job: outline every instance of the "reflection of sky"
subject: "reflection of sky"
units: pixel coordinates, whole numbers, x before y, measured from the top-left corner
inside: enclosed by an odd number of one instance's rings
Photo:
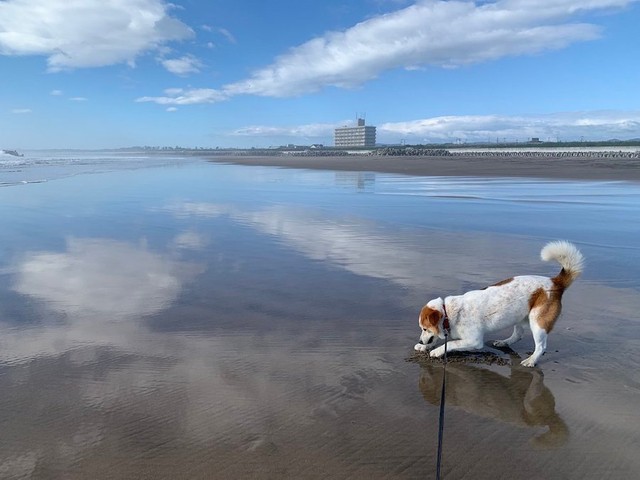
[[[606,184],[592,202],[532,201],[528,197],[574,195],[597,187],[551,182],[542,191],[524,183],[416,180],[387,176],[358,176],[207,165],[186,168],[96,175],[13,189],[0,189],[0,209],[7,212],[13,228],[0,231],[0,240],[6,247],[0,258],[0,389],[7,394],[0,410],[0,426],[13,449],[0,448],[0,462],[11,472],[35,472],[38,465],[72,469],[85,462],[99,464],[102,458],[148,459],[181,466],[190,457],[241,477],[231,464],[252,466],[252,459],[290,462],[293,457],[343,473],[350,461],[353,475],[367,473],[351,461],[355,454],[384,471],[402,471],[407,455],[419,458],[436,429],[415,428],[415,418],[428,415],[427,426],[436,419],[437,409],[424,403],[416,386],[422,373],[403,360],[415,342],[415,309],[432,296],[463,291],[519,273],[554,273],[558,268],[538,260],[540,246],[560,232],[570,232],[587,256],[588,272],[566,295],[565,314],[544,365],[546,389],[553,390],[557,411],[569,425],[576,415],[567,405],[574,400],[589,417],[582,428],[570,425],[573,458],[581,458],[592,445],[618,450],[623,470],[638,466],[629,447],[637,437],[628,420],[638,338],[633,321],[638,309],[636,252],[626,233],[638,225],[630,209],[635,193],[629,185]],[[532,433],[490,422],[476,427],[508,447],[518,441],[527,446]],[[602,311],[616,326],[616,337],[600,345]],[[588,238],[600,236],[600,242],[580,242],[588,209],[594,211]],[[610,411],[603,414],[594,385],[605,385]],[[15,310],[35,318],[26,325],[11,321]],[[450,427],[463,429],[465,420],[452,415]],[[526,226],[528,221],[548,217],[550,223]],[[614,390],[616,380],[630,387],[628,392]],[[563,459],[552,457],[547,464],[556,468]],[[624,222],[605,221],[618,213]],[[407,470],[425,472],[422,463]],[[628,266],[617,276],[616,263]],[[494,452],[479,447],[489,460]],[[631,254],[619,258],[620,248]]]

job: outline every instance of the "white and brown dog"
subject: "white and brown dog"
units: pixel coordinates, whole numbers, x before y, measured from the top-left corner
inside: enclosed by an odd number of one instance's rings
[[[535,342],[535,349],[532,355],[520,363],[525,366],[534,367],[546,349],[547,337],[561,311],[561,301],[563,293],[582,272],[584,260],[582,255],[574,245],[565,241],[556,241],[547,244],[541,251],[541,258],[545,261],[556,260],[562,268],[559,274],[552,278],[530,275],[513,277],[481,290],[470,291],[462,295],[433,299],[422,308],[419,317],[419,325],[422,330],[419,343],[414,346],[415,350],[423,352],[429,349],[436,338],[445,339],[445,330],[449,331],[448,351],[475,350],[483,348],[485,333],[499,330],[511,326],[515,327],[512,334],[508,339],[492,342],[495,347],[508,347],[522,338],[524,327],[528,322]],[[430,351],[430,357],[441,357],[444,353],[444,345]]]

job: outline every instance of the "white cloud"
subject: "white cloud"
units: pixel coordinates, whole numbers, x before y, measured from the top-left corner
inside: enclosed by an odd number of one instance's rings
[[[212,89],[187,89],[173,88],[165,90],[166,96],[154,97],[139,97],[135,102],[152,102],[164,105],[184,105],[210,103],[216,103],[230,98],[226,93],[220,90]]]
[[[467,142],[505,140],[527,140],[531,138],[573,140],[586,139],[601,140],[615,138],[623,139],[640,138],[640,111],[589,111],[587,112],[568,112],[540,115],[521,115],[517,116],[497,115],[470,115],[433,117],[402,122],[391,122],[377,125],[377,138],[380,143],[396,143],[403,139],[409,143],[449,142],[462,141]],[[227,133],[231,136],[266,137],[282,138],[291,137],[302,139],[313,138],[332,139],[335,128],[344,125],[344,121],[333,124],[306,124],[294,126],[279,126],[255,125],[242,127]]]
[[[169,107],[165,110],[168,112],[174,112],[178,110],[176,107]]]
[[[179,58],[169,59],[163,59],[159,61],[169,72],[183,76],[193,73],[198,73],[202,66],[202,62],[192,55],[185,55]]]
[[[566,8],[557,8],[556,2],[546,1],[539,2],[502,0],[494,3],[477,4],[472,2],[449,1],[422,1],[401,10],[364,21],[342,32],[330,32],[294,48],[280,57],[272,64],[255,72],[249,79],[227,86],[227,90],[234,94],[250,94],[280,97],[316,91],[326,86],[353,87],[374,78],[382,72],[391,69],[423,66],[454,67],[493,60],[508,56],[532,54],[551,49],[558,49],[575,42],[596,39],[600,28],[587,24],[563,23],[585,2],[571,1],[560,2]],[[587,9],[621,4],[620,0],[612,0],[588,4]]]
[[[400,137],[405,138],[411,142],[441,142],[458,140],[471,142],[497,138],[511,140],[524,140],[533,137],[555,140],[559,138],[564,140],[591,139],[629,138],[640,137],[640,111],[633,112],[607,111],[594,111],[590,112],[569,112],[539,115],[506,116],[500,115],[454,116],[435,117],[406,122],[386,123],[378,126],[378,136],[381,141],[396,141]]]
[[[450,1],[421,0],[410,6],[391,13],[370,18],[344,31],[330,32],[293,48],[276,58],[272,64],[256,71],[247,79],[229,84],[215,91],[217,95],[204,97],[201,102],[196,99],[198,90],[181,92],[179,97],[144,97],[146,101],[161,103],[184,103],[186,97],[190,103],[209,103],[243,94],[277,97],[288,97],[317,91],[328,86],[347,88],[354,87],[375,78],[382,72],[396,68],[416,69],[428,66],[449,68],[495,60],[510,56],[528,55],[563,48],[573,43],[598,39],[601,28],[594,24],[574,22],[578,15],[590,11],[625,7],[636,0],[499,0],[494,2]]]
[[[59,96],[63,95],[63,94],[62,90],[52,90],[50,93],[50,95],[55,96]]]
[[[70,97],[69,99],[70,101],[79,102],[84,102],[88,100],[86,97],[82,97],[78,96],[79,97]]]
[[[218,28],[218,32],[226,38],[228,42],[233,43],[231,44],[236,44],[237,42],[236,38],[226,29],[224,28]]]
[[[334,129],[343,124],[326,124],[308,124],[296,126],[248,126],[237,129],[231,132],[230,135],[235,136],[249,136],[254,137],[259,136],[263,137],[270,136],[312,137],[321,137],[333,135]]]
[[[210,25],[201,25],[201,29],[208,32],[213,33],[218,33],[225,37],[225,38],[229,43],[236,44],[237,42],[236,38],[227,29],[219,27],[215,27]]]
[[[17,108],[11,110],[11,113],[16,114],[25,114],[32,113],[32,110],[27,108]]]
[[[180,21],[168,15],[171,5],[161,0],[7,0],[0,3],[0,55],[46,55],[50,72],[72,68],[97,67],[121,63],[133,64],[139,55],[157,49],[167,42],[183,40],[193,36],[193,31]]]

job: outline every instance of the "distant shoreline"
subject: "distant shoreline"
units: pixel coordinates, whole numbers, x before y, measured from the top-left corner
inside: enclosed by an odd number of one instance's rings
[[[344,171],[366,171],[416,176],[515,177],[584,180],[601,180],[640,181],[640,158],[543,157],[529,156],[410,156],[286,156],[235,156],[227,155],[213,156],[203,155],[208,161],[253,166],[272,166],[286,168]]]

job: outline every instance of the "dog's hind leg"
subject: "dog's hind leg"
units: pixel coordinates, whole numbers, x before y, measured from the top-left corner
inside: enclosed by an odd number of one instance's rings
[[[507,347],[520,340],[523,336],[524,329],[523,322],[522,322],[515,325],[513,331],[512,335],[508,338],[503,340],[497,340],[492,343],[494,347]]]
[[[535,344],[535,350],[531,356],[521,362],[521,365],[528,367],[534,367],[546,350],[547,344],[547,339],[548,335],[546,331],[538,325],[536,316],[532,312],[530,315],[530,325]]]

